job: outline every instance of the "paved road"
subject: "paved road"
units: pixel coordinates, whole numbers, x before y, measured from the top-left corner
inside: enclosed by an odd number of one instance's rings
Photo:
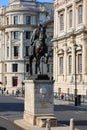
[[[18,127],[11,123],[14,121],[14,120],[23,118],[24,105],[24,101],[20,97],[10,96],[0,96],[0,116],[4,117],[5,118],[7,119],[5,120],[1,118],[0,119],[0,127],[4,127],[1,129],[0,130],[24,130]],[[64,101],[58,101],[56,105],[54,106],[55,114],[58,120],[58,123],[60,123],[64,124],[69,125],[69,122],[70,118],[74,118],[75,120],[75,122],[76,128],[80,128],[80,130],[87,130],[87,105],[84,109],[84,106],[83,108],[79,107],[75,107],[75,106]]]
[[[24,130],[10,121],[6,119],[0,117],[0,130]]]
[[[58,101],[57,104],[59,105],[55,105],[54,110],[55,110],[55,114],[58,120],[58,122],[64,124],[69,125],[69,122],[71,118],[74,118],[75,122],[76,129],[77,128],[81,130],[87,130],[87,106],[83,106],[81,107],[75,106],[72,104],[68,103],[64,101]]]
[[[23,114],[24,106],[23,100],[17,99],[16,97],[12,96],[0,96],[0,130],[23,130],[23,129],[13,123],[13,122],[15,119],[19,119],[22,118]]]

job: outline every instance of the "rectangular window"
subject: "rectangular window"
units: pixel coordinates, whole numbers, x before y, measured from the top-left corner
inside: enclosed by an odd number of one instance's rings
[[[26,39],[30,39],[31,33],[30,31],[26,31],[26,36],[25,34]]]
[[[14,24],[18,24],[18,16],[14,16]]]
[[[69,74],[71,74],[72,62],[72,58],[70,54],[69,59]]]
[[[26,64],[26,72],[29,72],[29,64]]]
[[[12,64],[12,72],[18,72],[18,64]]]
[[[25,48],[25,56],[28,56],[29,51],[29,47],[27,45]]]
[[[31,16],[26,16],[26,24],[31,24]]]
[[[18,57],[18,51],[19,47],[18,46],[14,46],[14,56],[17,57]]]
[[[5,77],[5,85],[7,85],[7,77]]]
[[[9,57],[9,47],[7,47],[7,57]]]
[[[18,40],[18,32],[14,32],[14,39]]]
[[[18,77],[12,77],[12,86],[15,87],[18,85]]]
[[[69,27],[72,27],[72,10],[70,10],[69,13]]]
[[[78,8],[78,24],[82,23],[82,18],[83,14],[82,16],[83,12],[83,6],[81,4]]]
[[[60,63],[59,61],[60,64],[60,68],[59,66],[60,70],[60,74],[63,74],[63,57],[60,57]]]
[[[61,14],[60,17],[60,31],[64,30],[64,14]]]
[[[78,54],[78,73],[82,73],[82,54]]]
[[[7,72],[7,64],[5,64],[5,72]]]

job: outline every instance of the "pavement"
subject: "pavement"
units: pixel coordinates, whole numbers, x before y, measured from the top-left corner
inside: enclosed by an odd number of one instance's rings
[[[18,120],[15,120],[14,123],[19,126],[23,128],[25,130],[46,130],[46,128],[44,127],[33,126],[29,124],[22,119]],[[50,127],[52,128],[48,130],[70,130],[70,127],[68,126],[61,126],[63,127],[59,126],[57,127]],[[74,129],[77,130],[79,129]]]
[[[17,125],[5,118],[0,116],[0,130],[26,130],[21,127]]]
[[[42,128],[37,126],[33,126],[28,123],[24,120],[22,119],[18,119],[20,120],[15,120],[14,123],[19,126],[25,130],[46,130],[46,128]],[[61,105],[68,105],[76,108],[76,107],[80,109],[87,109],[87,104],[85,105],[78,106],[74,106],[74,103],[69,101],[61,100],[55,100],[54,103],[56,105],[60,104]],[[51,130],[70,130],[70,127],[65,125],[60,125],[56,127],[51,127]],[[77,130],[79,129],[74,129]]]
[[[81,105],[79,105],[75,106],[73,101],[70,101],[66,100],[68,101],[64,100],[60,100],[56,99],[55,101],[54,99],[54,104],[57,105],[67,105],[71,106],[75,108],[82,109],[80,108],[85,109],[87,110],[87,102],[81,103]]]
[[[14,122],[10,121],[6,118],[4,118],[0,116],[0,130],[46,130],[46,128],[42,128],[37,126],[33,126],[29,124],[25,121],[22,119],[15,119]],[[86,102],[82,104],[80,105],[82,106],[74,106],[74,102],[69,101],[61,100],[56,99],[54,102],[55,105],[68,105],[73,107],[74,108],[83,109],[87,110],[87,103]],[[57,127],[51,127],[51,130],[70,130],[70,127],[65,125],[60,125]],[[18,99],[24,100],[24,98],[22,97],[15,97]],[[75,130],[77,130],[76,128]]]

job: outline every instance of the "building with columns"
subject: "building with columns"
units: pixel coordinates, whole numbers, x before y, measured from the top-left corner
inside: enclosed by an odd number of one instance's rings
[[[54,69],[53,75],[55,82],[54,92],[56,92],[61,93],[61,92],[69,94],[75,94],[75,93],[77,90],[77,94],[86,95],[87,95],[87,1],[85,0],[55,0],[54,3],[54,30],[53,45],[54,55],[53,53],[54,58],[53,65],[55,66]],[[76,91],[75,90],[76,88]]]
[[[35,0],[9,0],[9,4],[8,6],[4,6],[0,8],[0,82],[4,83],[2,85],[6,87],[6,91],[7,90],[12,93],[16,91],[16,89],[18,89],[22,88],[23,83],[22,85],[24,79],[27,79],[28,75],[29,67],[29,60],[28,53],[30,41],[30,37],[32,33],[33,30],[41,23],[47,22],[47,37],[46,41],[49,47],[50,52],[52,48],[52,44],[51,40],[53,35],[53,3],[42,3],[38,2]],[[50,65],[50,63],[48,63],[49,72],[48,73],[52,75],[52,61]],[[43,67],[44,71],[46,70]],[[34,69],[34,65],[33,63],[33,67]],[[42,64],[41,67],[42,69]]]

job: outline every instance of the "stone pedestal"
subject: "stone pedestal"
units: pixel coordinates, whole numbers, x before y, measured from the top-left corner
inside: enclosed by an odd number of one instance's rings
[[[48,80],[25,80],[25,99],[24,114],[24,120],[33,125],[36,125],[42,127],[46,125],[46,120],[49,119],[50,119],[52,123],[51,122],[52,126],[57,126],[57,121],[54,115],[54,111],[53,98],[53,87],[54,81]]]

